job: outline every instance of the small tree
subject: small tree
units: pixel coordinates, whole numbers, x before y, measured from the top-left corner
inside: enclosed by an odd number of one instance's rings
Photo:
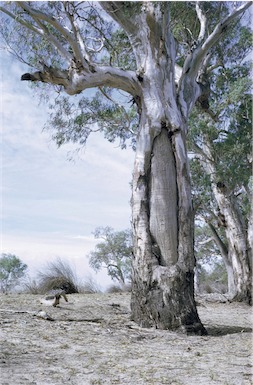
[[[95,251],[90,252],[88,256],[90,265],[97,273],[103,267],[105,267],[109,276],[114,280],[118,281],[122,287],[125,285],[127,280],[130,280],[131,276],[131,268],[132,246],[132,234],[130,230],[126,230],[122,231],[114,232],[111,227],[100,227],[95,229],[94,235],[96,239],[103,239],[103,242],[98,243],[95,248]]]
[[[1,253],[0,264],[0,285],[1,291],[5,293],[9,291],[19,283],[21,279],[25,274],[28,267],[28,266],[21,261],[18,257],[14,255],[9,253],[7,254],[3,253],[2,255]]]

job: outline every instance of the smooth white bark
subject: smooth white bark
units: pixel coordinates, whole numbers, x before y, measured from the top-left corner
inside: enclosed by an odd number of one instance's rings
[[[225,184],[220,186],[219,185],[212,155],[207,138],[202,148],[204,156],[202,155],[201,163],[209,176],[212,184],[212,190],[222,216],[222,225],[224,228],[228,245],[227,244],[228,261],[226,261],[226,255],[224,261],[228,269],[228,274],[231,274],[230,264],[232,265],[233,273],[233,282],[230,283],[232,296],[242,298],[247,301],[247,296],[250,296],[251,286],[251,278],[250,258],[251,260],[250,249],[247,237],[247,229],[237,204],[236,200],[230,192],[227,189]]]

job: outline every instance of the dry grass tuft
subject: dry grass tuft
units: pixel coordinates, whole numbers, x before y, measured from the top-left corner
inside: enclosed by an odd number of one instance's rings
[[[72,266],[67,262],[59,258],[54,261],[49,263],[45,268],[44,271],[40,271],[38,274],[39,283],[38,284],[39,288],[39,292],[43,294],[48,292],[51,290],[56,290],[60,289],[65,291],[66,294],[70,294],[79,293],[79,286],[77,280],[76,274]]]

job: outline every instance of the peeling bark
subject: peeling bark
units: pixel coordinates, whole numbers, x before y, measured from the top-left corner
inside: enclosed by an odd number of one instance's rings
[[[132,313],[132,319],[141,325],[147,327],[153,326],[165,329],[177,329],[187,333],[202,334],[206,332],[198,316],[194,298],[194,270],[195,262],[193,246],[193,216],[190,189],[190,181],[188,160],[185,144],[185,136],[186,128],[178,110],[174,110],[174,114],[170,117],[162,107],[162,103],[158,94],[151,113],[149,107],[150,102],[149,97],[152,92],[152,82],[147,81],[148,87],[143,91],[142,104],[142,115],[133,178],[133,195],[132,200],[133,216],[134,250],[131,309]],[[157,68],[157,79],[163,79],[164,68]],[[167,93],[167,99],[171,96]],[[158,89],[162,93],[163,89]]]
[[[86,89],[95,87],[106,86],[121,89],[131,94],[135,97],[140,94],[140,88],[136,74],[132,71],[125,71],[120,69],[104,66],[95,67],[95,65],[91,65],[88,73],[81,67],[76,69],[76,64],[72,62],[72,66],[67,70],[59,70],[52,67],[44,66],[43,70],[32,73],[27,73],[22,75],[21,80],[30,81],[36,81],[45,82],[54,85],[62,85],[67,93],[70,95],[74,95],[79,93]]]
[[[230,257],[232,263],[235,286],[235,291],[232,295],[232,300],[252,304],[252,273],[250,263],[251,256],[250,255],[250,248],[248,244],[246,228],[236,203],[232,196],[228,197],[224,194],[218,191],[215,191],[215,195],[221,212],[224,216],[226,222],[225,229],[226,237],[228,244],[228,249]]]
[[[159,260],[159,264],[165,266],[174,265],[178,259],[177,244],[178,246],[178,218],[177,205],[178,201],[176,179],[176,166],[172,148],[167,129],[162,129],[161,134],[155,138],[151,156],[150,183],[150,190],[149,194],[150,198],[150,230],[152,238],[153,248]]]
[[[163,127],[160,134],[155,137],[150,155],[149,166],[142,168],[147,171],[144,175],[137,171],[139,155],[136,160],[133,188],[133,227],[135,235],[132,287],[132,298],[131,303],[132,319],[141,325],[147,327],[153,326],[165,329],[178,329],[187,333],[202,334],[206,332],[198,316],[194,298],[194,269],[195,261],[194,257],[192,232],[193,228],[193,216],[190,209],[191,203],[188,194],[188,204],[179,205],[179,188],[189,182],[189,176],[182,165],[187,163],[187,159],[181,159],[182,153],[175,155],[176,147],[172,145],[168,132]],[[186,223],[179,219],[187,217]]]

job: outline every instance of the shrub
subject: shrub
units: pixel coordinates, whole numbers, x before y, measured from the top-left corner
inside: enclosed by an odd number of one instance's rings
[[[221,262],[223,261],[217,262],[212,265],[212,269],[208,271],[203,268],[202,269],[200,273],[200,292],[207,293],[217,293],[224,294],[226,293],[228,289],[227,284],[227,273],[223,262]]]
[[[60,289],[65,291],[66,294],[78,293],[79,291],[76,274],[73,269],[68,262],[62,260],[59,258],[54,261],[49,263],[48,263],[44,270],[38,273],[39,285],[39,290],[41,293],[45,293],[51,290],[56,290]]]
[[[112,285],[105,291],[108,293],[112,293],[110,294],[116,293],[120,293],[131,292],[131,284],[125,284],[124,286]]]
[[[85,294],[90,294],[101,293],[102,290],[101,289],[99,285],[92,277],[88,277],[82,285],[79,292],[81,292]]]
[[[1,254],[0,263],[0,285],[1,291],[6,293],[12,289],[16,286],[20,284],[22,278],[25,276],[27,268],[28,268],[26,264],[25,264],[16,256],[12,254],[3,254],[5,253]]]
[[[24,291],[30,294],[40,294],[40,289],[38,283],[34,280],[29,277],[28,277],[26,281],[24,283]]]
[[[119,286],[116,285],[112,285],[105,291],[110,294],[118,293],[122,293],[123,291],[123,289]]]

